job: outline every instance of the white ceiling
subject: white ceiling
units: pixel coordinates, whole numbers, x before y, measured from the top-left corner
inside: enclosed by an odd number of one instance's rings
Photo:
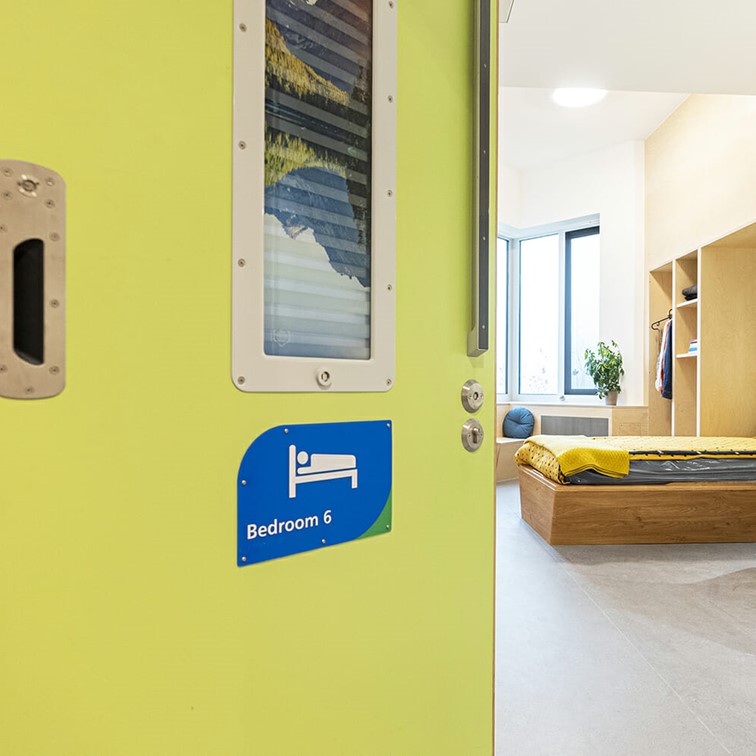
[[[509,23],[500,25],[500,82],[502,86],[502,150],[504,163],[519,169],[544,164],[631,139],[644,139],[685,97],[681,95],[665,96],[638,93],[695,93],[756,94],[756,3],[751,0],[530,0],[515,0]],[[564,86],[598,87],[613,91],[602,104],[584,109],[571,110],[558,107],[549,100],[549,90]],[[500,0],[505,10],[510,0]]]
[[[610,92],[602,102],[586,108],[565,108],[555,104],[551,98],[552,89],[535,89],[502,87],[500,91],[500,158],[506,165],[520,170],[547,164],[630,140],[642,140],[652,133],[686,98],[685,94]]]
[[[632,91],[756,94],[756,3],[751,0],[574,0],[515,0],[510,22],[500,25],[500,81],[503,86],[547,88],[562,86],[593,86],[611,90]]]

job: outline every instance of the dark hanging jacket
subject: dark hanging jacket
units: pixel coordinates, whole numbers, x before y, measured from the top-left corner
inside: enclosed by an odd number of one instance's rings
[[[663,385],[661,397],[672,400],[672,388],[673,352],[672,348],[673,338],[673,322],[671,321],[669,325],[669,331],[666,343],[666,347],[664,356],[663,379]]]

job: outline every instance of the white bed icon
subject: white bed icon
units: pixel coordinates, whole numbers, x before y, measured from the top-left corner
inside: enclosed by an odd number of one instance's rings
[[[351,489],[356,489],[358,485],[358,472],[356,459],[355,455],[317,454],[308,454],[305,450],[297,452],[296,445],[289,445],[289,498],[296,498],[296,488],[299,484],[343,478],[351,478]]]

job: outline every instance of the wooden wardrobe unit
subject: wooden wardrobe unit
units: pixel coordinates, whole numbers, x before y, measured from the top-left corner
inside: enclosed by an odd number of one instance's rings
[[[756,436],[756,246],[756,222],[738,231],[676,258],[649,272],[649,324],[663,318],[671,311],[673,318],[673,371],[672,400],[663,399],[654,386],[659,345],[655,330],[649,340],[649,435]],[[681,289],[698,284],[698,299],[686,301]],[[690,340],[698,339],[698,352],[689,352]]]

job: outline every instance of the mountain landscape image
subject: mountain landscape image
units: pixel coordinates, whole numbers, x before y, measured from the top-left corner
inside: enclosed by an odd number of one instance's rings
[[[265,345],[266,353],[296,356],[347,356],[369,358],[371,203],[372,0],[268,0],[266,5],[265,194],[266,234]]]

